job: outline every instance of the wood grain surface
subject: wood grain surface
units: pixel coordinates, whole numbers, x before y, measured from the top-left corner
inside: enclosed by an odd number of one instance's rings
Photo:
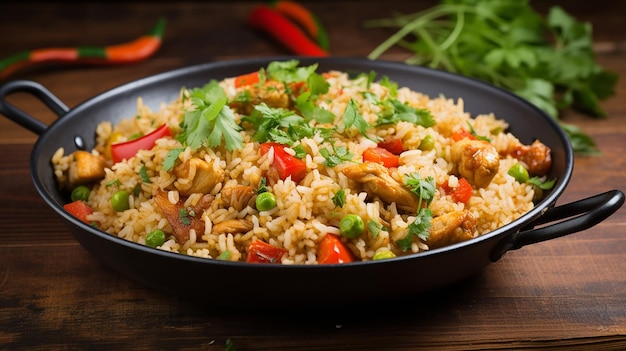
[[[0,350],[225,350],[228,339],[240,350],[524,350],[529,349],[626,350],[626,209],[622,208],[609,218],[587,231],[509,251],[503,258],[466,281],[416,297],[413,305],[374,302],[356,311],[323,310],[313,315],[276,307],[276,312],[230,311],[213,309],[155,291],[136,283],[102,265],[75,241],[61,220],[38,195],[29,176],[30,153],[38,136],[3,117],[0,122]],[[168,20],[162,49],[146,62],[124,66],[88,66],[50,65],[18,72],[10,78],[39,81],[71,108],[95,95],[135,79],[194,64],[238,58],[290,54],[283,47],[245,24],[245,17],[257,2],[15,2],[0,2],[0,58],[24,50],[53,46],[104,45],[127,41],[147,32],[160,16]],[[626,81],[620,79],[615,96],[601,103],[610,116],[598,120],[567,110],[562,120],[579,126],[596,140],[602,156],[576,157],[573,178],[558,204],[574,201],[609,190],[626,188]],[[331,37],[331,51],[334,56],[363,57],[391,33],[363,28],[363,21],[425,9],[435,1],[355,1],[302,2],[319,16]],[[626,33],[623,26],[626,1],[564,1],[559,5],[581,20],[592,22],[598,63],[626,78]],[[8,100],[49,125],[57,116],[30,96],[15,93]],[[550,1],[536,4],[541,11],[558,2]],[[401,59],[402,52],[389,54],[388,59]]]

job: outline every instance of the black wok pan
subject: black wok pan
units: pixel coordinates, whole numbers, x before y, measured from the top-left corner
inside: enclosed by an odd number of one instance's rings
[[[514,95],[481,82],[445,72],[396,63],[347,58],[299,58],[302,64],[318,63],[321,71],[332,69],[358,73],[374,71],[380,76],[386,75],[400,85],[435,96],[442,94],[450,98],[463,97],[466,109],[472,115],[491,112],[510,123],[510,130],[526,145],[538,138],[552,150],[553,164],[549,177],[558,179],[555,186],[531,211],[515,221],[494,231],[469,241],[409,256],[385,260],[334,265],[297,265],[293,266],[228,262],[198,258],[157,250],[116,237],[89,226],[65,212],[62,206],[69,201],[67,195],[58,191],[50,161],[53,153],[61,146],[69,153],[79,148],[90,149],[94,146],[94,132],[98,123],[104,120],[118,121],[136,113],[136,97],[142,97],[145,104],[156,110],[160,103],[174,100],[182,87],[200,87],[211,79],[221,79],[255,71],[272,61],[288,59],[293,57],[276,57],[212,63],[177,70],[138,80],[110,90],[70,109],[41,85],[31,81],[14,81],[0,87],[0,113],[39,135],[31,155],[30,166],[34,185],[46,203],[62,217],[75,237],[91,254],[121,273],[137,281],[170,294],[223,306],[247,306],[244,302],[253,299],[266,305],[297,306],[334,302],[342,304],[366,302],[389,297],[399,298],[445,286],[474,274],[510,250],[588,229],[614,213],[624,203],[624,193],[615,190],[557,207],[555,203],[568,184],[574,167],[573,153],[566,136],[555,121],[530,104]],[[5,97],[16,92],[27,92],[41,100],[60,118],[48,126],[6,102]]]

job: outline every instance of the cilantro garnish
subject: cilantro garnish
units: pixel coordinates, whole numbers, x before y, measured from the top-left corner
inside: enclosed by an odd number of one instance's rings
[[[276,61],[269,63],[266,72],[268,78],[286,83],[307,81],[310,75],[315,74],[318,65],[316,64],[304,67],[299,66],[299,60],[289,60],[285,61]]]
[[[366,133],[369,128],[369,124],[365,120],[360,113],[358,109],[358,105],[354,99],[351,99],[347,105],[343,115],[343,120],[345,129],[348,129],[354,126],[362,135],[367,137]]]
[[[241,128],[236,124],[234,112],[227,104],[227,95],[216,80],[212,80],[201,88],[196,88],[189,91],[189,98],[192,102],[193,108],[186,112],[181,123],[181,133],[176,137],[184,146],[188,146],[195,150],[202,146],[213,147],[220,146],[224,141],[225,147],[229,150],[233,150],[241,148],[243,144],[243,139],[239,131]],[[180,154],[181,149],[175,149],[170,151],[166,158],[167,162],[164,166],[165,171],[171,169],[174,165],[176,157]]]
[[[373,220],[369,220],[367,223],[368,230],[372,236],[373,238],[377,238],[380,232],[383,228],[383,225],[380,223]]]
[[[142,180],[142,182],[150,184],[151,182],[151,181],[147,173],[147,170],[145,164],[142,164],[142,165],[139,171],[139,174]]]
[[[186,208],[181,208],[179,211],[179,219],[182,224],[187,226],[191,224],[191,219],[190,217],[191,215]]]
[[[418,173],[411,173],[404,176],[404,183],[412,192],[418,196],[418,209],[414,221],[409,225],[407,234],[404,238],[397,241],[398,244],[402,251],[406,251],[410,248],[414,235],[423,240],[427,239],[429,235],[429,231],[433,214],[431,210],[428,208],[434,197],[436,190],[434,178],[429,176],[423,181]]]
[[[589,23],[577,21],[559,6],[552,6],[545,17],[534,10],[529,1],[505,1],[441,0],[439,4],[420,12],[366,23],[368,27],[397,28],[395,32],[367,56],[374,60],[395,45],[408,49],[413,55],[405,63],[445,70],[485,81],[514,93],[531,102],[557,120],[561,111],[572,107],[593,117],[606,117],[606,113],[600,105],[600,101],[614,95],[618,77],[616,73],[608,71],[596,63],[592,43],[592,27]],[[598,153],[592,138],[578,131],[573,135],[566,129],[575,152],[582,154]]]
[[[323,148],[319,150],[320,154],[326,159],[323,163],[325,165],[332,168],[344,162],[352,161],[354,155],[350,153],[348,149],[343,146],[335,147],[334,144],[331,144],[332,152],[327,148]]]
[[[382,112],[376,124],[378,126],[388,124],[394,124],[400,121],[408,122],[413,124],[422,126],[426,128],[431,127],[435,124],[435,120],[430,111],[426,109],[413,108],[407,104],[395,99],[388,99],[379,103],[383,108]]]
[[[342,189],[340,189],[333,195],[332,200],[335,205],[336,206],[342,209],[345,204],[345,191]]]
[[[477,140],[481,140],[489,142],[493,141],[491,139],[485,136],[478,135],[477,133],[468,120],[467,124],[470,130],[470,134],[476,138]]]

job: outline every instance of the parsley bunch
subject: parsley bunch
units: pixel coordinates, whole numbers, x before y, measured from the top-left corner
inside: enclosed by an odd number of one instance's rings
[[[602,68],[595,61],[592,45],[592,28],[590,24],[578,22],[558,6],[553,6],[545,17],[536,12],[526,0],[499,1],[495,0],[442,0],[439,4],[420,12],[387,19],[366,22],[367,27],[400,28],[367,56],[374,60],[395,45],[408,49],[413,55],[407,59],[406,63],[441,69],[479,79],[513,92],[533,103],[557,120],[561,110],[572,107],[594,117],[607,117],[599,102],[614,94],[617,75]],[[580,154],[598,153],[593,140],[574,126],[560,122],[570,139],[573,149]]]

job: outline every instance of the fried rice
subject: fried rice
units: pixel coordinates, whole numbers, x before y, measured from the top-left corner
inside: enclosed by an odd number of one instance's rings
[[[103,178],[86,182],[91,191],[85,201],[93,211],[87,219],[101,230],[136,243],[145,244],[147,234],[159,228],[167,236],[157,249],[210,259],[248,260],[250,243],[259,240],[281,250],[278,262],[284,264],[319,264],[320,242],[329,235],[339,238],[355,261],[412,254],[480,236],[511,222],[532,209],[537,187],[528,182],[523,182],[508,173],[512,166],[521,162],[528,169],[527,161],[511,150],[527,149],[516,137],[507,131],[507,123],[491,114],[472,116],[464,110],[463,99],[453,100],[443,96],[431,97],[405,87],[396,87],[385,79],[373,80],[370,74],[351,76],[344,72],[334,71],[321,73],[328,88],[311,100],[316,108],[332,112],[333,121],[306,120],[309,126],[333,131],[331,136],[318,132],[283,145],[285,153],[299,156],[306,166],[306,172],[301,180],[276,176],[275,148],[260,153],[261,142],[255,139],[258,130],[252,127],[249,119],[258,104],[302,115],[294,105],[298,92],[306,91],[307,83],[292,84],[273,79],[261,68],[259,82],[240,86],[234,76],[218,82],[229,100],[223,109],[230,109],[242,140],[241,146],[231,150],[224,145],[191,147],[178,137],[183,133],[184,114],[194,110],[194,100],[189,98],[190,89],[182,88],[179,98],[152,110],[138,97],[136,115],[124,117],[119,123],[101,122],[96,131],[96,147],[89,153],[104,160]],[[402,150],[397,156],[398,166],[386,167],[389,176],[405,189],[408,175],[433,182],[434,190],[431,200],[418,201],[421,207],[409,210],[383,193],[366,179],[351,177],[347,169],[357,170],[366,163],[362,154],[385,140],[401,140]],[[487,144],[498,152],[496,168],[487,183],[472,182],[468,198],[461,201],[453,194],[461,180],[469,177],[460,170],[466,160],[455,156],[459,132],[465,132],[466,139]],[[152,148],[139,150],[136,155],[114,163],[109,156],[113,136],[123,141],[133,135],[147,135],[161,124],[167,124],[172,135],[157,139]],[[208,194],[211,200],[194,215],[201,223],[202,232],[189,227],[185,236],[175,235],[175,228],[156,198],[161,192],[170,204],[192,209]],[[172,150],[177,150],[174,168],[192,159],[204,160],[206,177],[220,173],[219,181],[205,192],[187,193],[181,190],[196,181],[194,170],[181,174],[165,167]],[[378,125],[386,107],[382,102],[391,98],[415,110],[428,112],[435,121],[431,127],[403,120]],[[73,187],[67,174],[74,157],[60,148],[51,159],[59,185],[66,189]],[[348,215],[357,215],[367,225],[355,238],[342,235],[341,220]],[[261,190],[275,195],[275,207],[260,212],[253,202]],[[117,211],[111,206],[111,197],[122,188],[130,192],[128,209]],[[427,206],[430,214],[424,224],[427,233],[411,236],[412,225]],[[346,123],[346,111],[353,102],[360,120],[367,122],[365,130]],[[248,202],[234,206],[230,188],[248,186]],[[328,163],[328,152],[346,150],[340,162]],[[433,244],[428,236],[436,230],[443,230],[443,244]]]

